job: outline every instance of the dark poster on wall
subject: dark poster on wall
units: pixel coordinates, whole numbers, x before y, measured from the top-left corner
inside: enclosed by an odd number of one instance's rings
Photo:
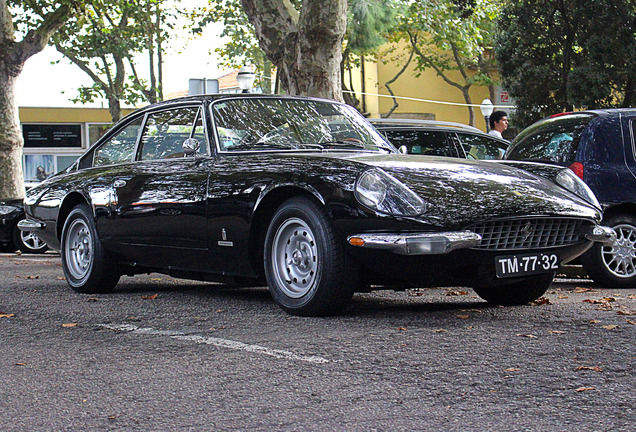
[[[81,125],[51,124],[25,124],[22,126],[24,142],[24,147],[31,148],[53,148],[64,147],[81,148],[82,144],[81,139]]]

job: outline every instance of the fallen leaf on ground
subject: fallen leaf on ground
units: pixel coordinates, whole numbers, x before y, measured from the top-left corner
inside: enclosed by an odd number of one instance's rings
[[[628,320],[625,321],[629,324],[636,325],[636,321],[633,321],[628,319]]]
[[[616,314],[620,315],[624,315],[629,316],[634,315],[636,314],[632,311],[622,311],[620,310],[616,312],[618,313]]]
[[[17,363],[14,365],[19,366],[25,366],[28,364],[24,363]]]
[[[530,334],[518,334],[515,336],[524,337],[535,339],[538,339],[538,337],[534,335]]]
[[[558,298],[561,299],[567,299],[570,297],[566,295],[559,295]]]
[[[600,323],[602,321],[598,320],[590,320],[589,322],[592,324]]]
[[[0,318],[10,318],[15,316],[15,314],[1,313],[0,314]]]
[[[404,327],[400,327],[396,330],[401,331],[405,331],[408,330]]]
[[[60,280],[66,280],[66,278],[62,276],[58,276],[57,279]]]
[[[470,318],[470,315],[461,314],[457,314],[456,317],[462,319],[466,319]]]
[[[434,330],[434,332],[439,333],[448,331],[444,329],[436,329],[438,330]]]
[[[632,294],[628,296],[627,299],[636,299],[636,294]]]
[[[140,297],[145,300],[152,300],[157,298],[158,296],[158,294],[154,294],[152,295],[148,295]]]
[[[89,298],[85,301],[90,302],[97,302],[98,300],[98,298]]]
[[[459,296],[468,295],[468,292],[466,291],[450,291],[446,293],[446,296]]]
[[[610,330],[617,329],[618,325],[605,325],[601,327],[608,330]]]
[[[522,369],[512,367],[510,368],[505,369],[505,371],[512,372],[516,371],[520,371]]]
[[[530,303],[533,305],[548,305],[552,304],[548,298],[544,297],[540,297],[540,298]]]
[[[578,392],[579,392],[595,390],[595,388],[593,387],[580,387],[575,390]]]
[[[78,325],[78,323],[65,323],[61,325],[63,326],[62,327],[66,328],[77,327]]]
[[[553,334],[566,334],[566,331],[553,330],[549,330],[551,331],[548,331],[548,333]]]
[[[602,368],[598,366],[580,366],[575,369],[577,371],[585,370],[589,370],[597,372],[602,372]]]
[[[160,278],[150,278],[150,280],[155,281],[160,281],[164,279]]]
[[[582,293],[591,291],[591,289],[587,288],[578,287],[573,290],[574,293]]]

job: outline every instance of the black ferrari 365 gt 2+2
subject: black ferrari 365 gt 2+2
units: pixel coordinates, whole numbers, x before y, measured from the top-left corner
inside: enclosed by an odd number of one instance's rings
[[[341,312],[356,291],[367,291],[381,287],[396,289],[432,286],[470,286],[486,301],[506,305],[527,303],[545,294],[558,267],[585,252],[596,241],[611,241],[613,230],[599,226],[602,212],[593,194],[571,171],[557,167],[521,162],[488,162],[399,154],[356,110],[342,103],[309,98],[259,95],[207,95],[173,100],[148,106],[125,117],[71,166],[29,191],[24,202],[28,219],[20,223],[21,229],[35,231],[51,248],[60,250],[66,281],[75,290],[86,294],[112,291],[121,276],[155,271],[192,279],[268,285],[275,302],[289,313],[300,315],[327,315]]]

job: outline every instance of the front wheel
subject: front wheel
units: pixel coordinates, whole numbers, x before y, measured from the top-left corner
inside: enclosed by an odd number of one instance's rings
[[[70,213],[64,224],[61,243],[61,254],[63,269],[67,282],[73,290],[82,293],[104,293],[112,291],[119,280],[120,274],[116,264],[112,259],[110,255],[103,247],[97,235],[92,214],[86,205],[78,205]]]
[[[628,288],[636,286],[636,217],[626,214],[617,214],[606,218],[602,223],[614,229],[617,235],[616,240],[612,245],[604,245],[597,243],[581,257],[583,267],[594,282],[603,286],[612,287]]]
[[[265,272],[270,291],[277,304],[290,314],[304,316],[323,316],[336,314],[342,310],[350,301],[357,283],[358,274],[357,269],[345,253],[343,244],[337,240],[328,216],[320,206],[310,199],[302,197],[294,197],[283,203],[275,213],[269,226],[265,241],[264,259]]]
[[[544,295],[550,286],[554,276],[554,272],[544,274],[535,276],[530,276],[522,280],[507,285],[494,287],[473,287],[474,291],[483,299],[491,303],[504,306],[521,305],[534,301]]]

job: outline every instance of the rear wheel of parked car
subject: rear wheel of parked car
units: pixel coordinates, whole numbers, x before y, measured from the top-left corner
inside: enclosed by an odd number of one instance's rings
[[[582,265],[590,277],[598,284],[610,287],[620,287],[627,288],[636,286],[636,217],[626,214],[609,215],[602,223],[614,229],[617,235],[615,243],[611,245],[596,244],[581,257]]]
[[[295,197],[284,202],[274,214],[266,235],[264,255],[266,276],[271,294],[278,305],[288,313],[304,316],[323,316],[337,314],[348,304],[352,297],[358,276],[357,266],[352,263],[344,251],[344,245],[337,241],[332,225],[326,213],[316,202],[304,197]]]
[[[495,287],[476,287],[472,289],[483,299],[491,303],[506,306],[526,304],[539,298],[544,295],[550,286],[554,275],[554,271],[549,273],[528,277],[522,280],[507,285]]]
[[[78,205],[70,213],[64,224],[61,245],[61,254],[64,273],[68,284],[76,291],[82,293],[104,293],[112,291],[119,279],[120,274],[116,264],[110,255],[103,247],[97,235],[92,214],[86,205]]]
[[[22,231],[15,227],[13,233],[13,241],[15,248],[25,253],[35,253],[37,254],[46,252],[48,249],[48,247],[35,233]]]

